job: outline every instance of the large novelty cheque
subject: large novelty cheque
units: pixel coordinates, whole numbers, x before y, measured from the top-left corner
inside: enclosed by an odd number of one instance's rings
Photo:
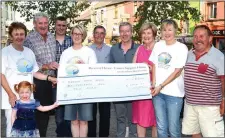
[[[58,74],[57,93],[57,100],[60,105],[67,104],[85,103],[98,102],[124,101],[132,100],[147,99],[151,99],[152,97],[150,93],[150,82],[149,69],[146,64],[139,63],[137,64],[72,64],[74,65],[68,64],[64,64],[59,66]]]

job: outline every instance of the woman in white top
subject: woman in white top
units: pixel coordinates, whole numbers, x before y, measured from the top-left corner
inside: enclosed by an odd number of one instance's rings
[[[156,43],[154,47],[151,55],[149,59],[151,61],[154,63],[153,68],[153,85],[154,89],[152,91],[153,99],[153,103],[155,108],[155,112],[157,125],[157,129],[158,137],[168,137],[170,134],[170,137],[181,137],[180,118],[180,114],[182,107],[183,103],[184,91],[184,82],[181,73],[186,62],[188,51],[187,47],[182,43],[178,42],[175,38],[178,27],[177,23],[171,19],[167,19],[162,22],[161,28],[162,40]]]
[[[9,27],[9,36],[11,37],[12,43],[8,46],[3,48],[2,51],[2,62],[1,79],[2,93],[1,91],[2,101],[2,109],[5,109],[6,125],[7,126],[6,131],[6,136],[9,137],[12,126],[11,125],[11,118],[12,108],[15,104],[15,102],[18,98],[18,94],[14,91],[14,84],[16,84],[21,81],[28,81],[32,83],[33,81],[33,76],[38,79],[42,80],[46,80],[50,81],[54,83],[56,82],[56,78],[42,74],[43,73],[37,72],[39,68],[36,61],[34,53],[28,48],[23,46],[23,43],[27,34],[27,30],[25,25],[23,23],[17,22],[13,22]]]
[[[82,43],[85,39],[87,35],[86,31],[82,26],[78,25],[72,29],[72,33],[71,34],[73,42],[73,46],[68,48],[62,54],[60,58],[60,64],[68,64],[72,65],[79,64],[95,64],[97,61],[95,53],[92,49],[86,46],[83,46]],[[92,111],[93,105],[90,103],[84,103],[80,104],[77,104],[65,105],[65,110],[64,119],[66,120],[70,120],[71,122],[71,129],[73,137],[87,137],[88,127],[88,121],[94,120],[93,119]],[[72,70],[74,71],[68,71],[69,75],[74,75],[77,73],[76,70]]]

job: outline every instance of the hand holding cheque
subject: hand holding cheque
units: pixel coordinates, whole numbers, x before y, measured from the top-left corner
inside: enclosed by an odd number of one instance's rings
[[[57,98],[58,103],[62,105],[65,104],[87,103],[96,102],[124,101],[134,100],[147,99],[151,99],[152,97],[149,90],[150,86],[150,82],[149,69],[147,65],[139,63],[137,64],[72,64],[74,65],[69,64],[59,65],[58,75]]]

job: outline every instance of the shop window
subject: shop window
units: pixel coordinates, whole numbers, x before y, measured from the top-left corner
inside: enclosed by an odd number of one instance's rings
[[[218,46],[219,50],[225,54],[225,40],[223,39],[219,39],[218,44]]]
[[[209,18],[216,18],[217,12],[217,3],[209,3],[208,6],[209,10],[208,8],[209,12]]]

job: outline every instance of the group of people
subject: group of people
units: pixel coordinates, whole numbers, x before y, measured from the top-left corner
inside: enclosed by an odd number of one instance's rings
[[[224,94],[224,55],[212,45],[212,34],[210,30],[207,26],[203,25],[196,26],[193,33],[193,43],[194,47],[189,51],[185,44],[176,41],[176,33],[178,29],[178,25],[174,20],[170,19],[163,20],[161,26],[161,40],[157,42],[155,39],[158,31],[156,26],[152,23],[144,23],[139,30],[139,35],[143,44],[136,44],[132,39],[132,25],[128,22],[124,22],[120,23],[119,28],[120,38],[121,42],[111,47],[104,43],[106,32],[105,28],[98,24],[93,31],[93,44],[88,47],[82,44],[86,38],[87,33],[84,27],[80,25],[73,27],[71,31],[71,35],[66,35],[67,25],[66,18],[61,16],[56,18],[55,23],[55,35],[49,32],[48,28],[49,22],[48,16],[43,13],[36,13],[33,20],[34,30],[27,35],[26,26],[19,22],[13,22],[9,28],[9,35],[13,42],[8,46],[2,49],[2,68],[1,72],[2,98],[2,109],[5,109],[5,115],[7,123],[6,134],[7,137],[39,137],[37,136],[45,137],[49,120],[50,110],[55,109],[56,133],[58,137],[96,137],[97,122],[96,119],[97,109],[99,109],[100,120],[99,125],[99,137],[108,137],[110,126],[110,102],[58,105],[56,101],[57,82],[56,77],[59,64],[69,63],[76,64],[117,63],[145,63],[149,66],[151,85],[148,92],[154,97],[151,99],[131,101],[112,102],[115,108],[117,124],[117,137],[125,137],[127,125],[129,129],[129,133],[128,137],[146,137],[146,128],[152,127],[152,137],[181,137],[181,133],[195,137],[224,137],[224,119],[223,121],[225,95]],[[184,110],[184,115],[181,128],[180,114],[183,106],[183,98],[185,95]],[[32,91],[35,97],[32,99]]]

